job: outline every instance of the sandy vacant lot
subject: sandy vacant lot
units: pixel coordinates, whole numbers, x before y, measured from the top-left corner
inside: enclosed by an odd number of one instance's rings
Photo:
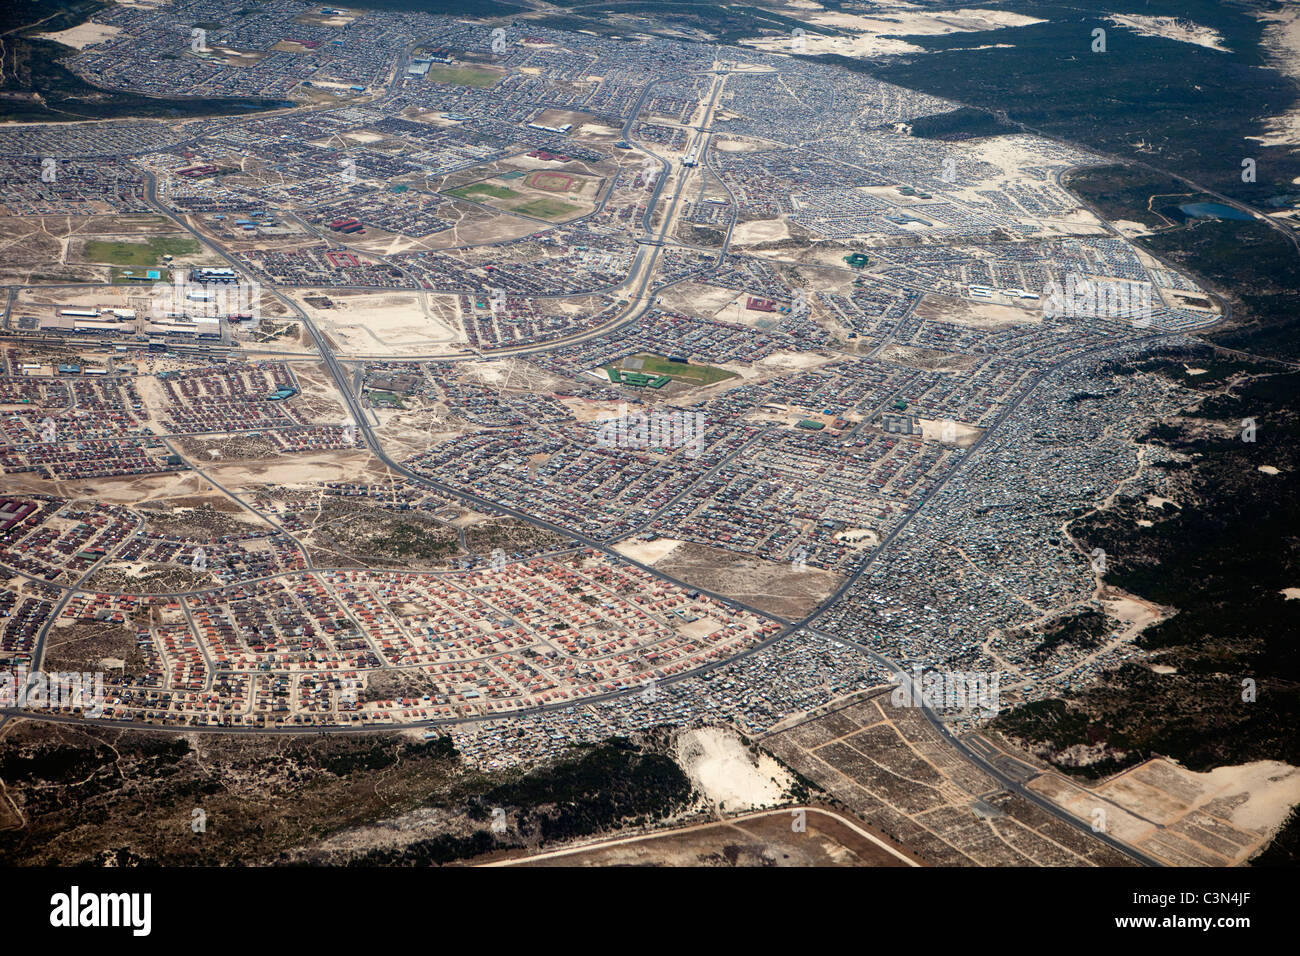
[[[738,224],[733,231],[732,239],[734,244],[742,245],[759,243],[789,238],[789,229],[787,224],[784,220],[775,219],[771,220],[757,220]]]
[[[734,138],[718,137],[713,140],[713,145],[719,152],[742,152],[762,150],[769,147],[754,140]]]
[[[1021,307],[990,302],[956,298],[927,293],[914,309],[922,317],[974,327],[992,329],[1025,324],[1041,324],[1043,316],[1041,307]]]
[[[526,391],[546,391],[563,386],[562,380],[521,359],[504,359],[467,362],[462,362],[458,367],[461,379],[478,383],[488,387]]]
[[[677,539],[660,538],[653,541],[641,541],[631,540],[618,543],[613,547],[617,552],[639,562],[651,565],[665,557],[684,542]]]
[[[924,440],[936,441],[961,447],[970,447],[983,434],[984,429],[974,426],[950,420],[934,420],[921,418],[916,420],[922,427]]]
[[[85,497],[103,503],[136,505],[158,499],[199,493],[210,490],[210,484],[192,472],[178,472],[165,474],[126,476],[94,479],[93,484],[86,480],[49,481],[33,473],[5,475],[10,491],[47,494],[74,499]]]
[[[316,308],[299,296],[299,301],[318,326],[336,342],[343,353],[397,356],[442,350],[462,340],[455,296],[437,296],[408,292],[343,295],[323,289],[319,294],[327,296],[333,303],[332,308]]]
[[[585,423],[605,419],[620,414],[620,403],[611,401],[607,402],[591,401],[576,397],[567,396],[556,399],[572,412],[576,420],[580,423]],[[601,379],[606,380],[602,372]]]
[[[734,290],[717,287],[695,282],[684,282],[666,290],[660,298],[663,305],[668,309],[690,315],[734,321],[736,312],[734,305],[728,315],[717,315],[738,300],[738,296]]]
[[[255,488],[266,485],[314,487],[319,482],[342,481],[370,481],[373,476],[386,472],[383,466],[367,452],[335,451],[331,452],[296,454],[283,460],[263,462],[242,462],[234,464],[205,467],[205,472],[228,489]]]
[[[788,562],[774,562],[690,542],[686,542],[658,562],[657,568],[689,583],[751,604],[771,613],[795,619],[807,614],[830,595],[842,579],[838,573],[808,566],[800,570]]]
[[[834,361],[836,357],[813,352],[795,352],[779,351],[773,353],[753,364],[756,369],[778,371],[798,371],[813,368]]]

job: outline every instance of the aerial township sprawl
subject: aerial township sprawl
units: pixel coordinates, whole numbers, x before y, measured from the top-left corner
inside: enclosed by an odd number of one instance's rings
[[[0,126],[0,179],[5,229],[33,231],[5,264],[0,560],[11,576],[0,596],[0,665],[47,667],[74,633],[102,641],[108,693],[102,714],[66,707],[63,716],[136,725],[271,729],[449,726],[469,758],[504,764],[645,723],[732,719],[750,733],[915,666],[1000,673],[1003,701],[1041,699],[1137,655],[1130,603],[1098,587],[1096,563],[1061,528],[1124,481],[1140,491],[1144,450],[1121,436],[1179,400],[1137,378],[1099,379],[1100,363],[1219,321],[1213,299],[1084,210],[1059,177],[1097,159],[1073,147],[1020,134],[956,143],[911,136],[909,122],[958,107],[853,72],[756,50],[646,38],[629,41],[507,22],[478,24],[416,13],[353,12],[272,0],[249,15],[233,0],[181,1],[165,7],[117,5],[93,15],[106,35],[65,62],[97,85],[158,95],[267,97],[294,106],[232,118]],[[1061,648],[1044,658],[1025,626],[1080,607],[1105,612],[1110,632],[1101,649]],[[47,235],[55,219],[83,224],[65,243]],[[983,718],[971,709],[947,717],[962,728]]]

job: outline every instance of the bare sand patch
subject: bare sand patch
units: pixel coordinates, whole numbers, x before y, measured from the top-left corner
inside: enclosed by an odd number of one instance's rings
[[[1159,37],[1197,45],[1223,52],[1232,52],[1223,45],[1223,38],[1217,31],[1182,18],[1167,16],[1149,16],[1130,14],[1112,14],[1106,18],[1110,23],[1127,28],[1140,35],[1151,37]]]
[[[733,730],[715,727],[706,727],[683,732],[678,738],[676,748],[678,761],[701,793],[721,810],[737,811],[775,805],[784,801],[788,789],[794,782],[792,777],[775,759],[764,753],[752,754]]]
[[[1257,18],[1267,24],[1263,32],[1263,44],[1270,54],[1278,60],[1278,68],[1294,77],[1300,78],[1300,7],[1293,5],[1285,5],[1274,9],[1257,13]]]
[[[1036,181],[1034,188],[1047,205],[1047,212],[1021,212],[1015,216],[1018,221],[1034,226],[1044,235],[1100,234],[1107,231],[1105,224],[1079,202],[1078,197],[1051,179],[1041,180],[1043,163],[1053,166],[1086,162],[1097,158],[1081,149],[1065,157],[1058,153],[1045,157],[1042,142],[1024,134],[1010,134],[984,138],[966,143],[954,144],[950,148],[961,152],[982,165],[972,176],[963,175],[957,182],[944,187],[945,194],[976,207],[988,207],[989,200],[981,191],[1019,186],[1028,181]],[[923,205],[918,214],[924,215]]]
[[[915,311],[923,317],[972,327],[993,329],[1026,324],[1041,324],[1043,317],[1041,308],[1030,308],[944,296],[928,292],[917,305]]]
[[[605,419],[619,414],[620,402],[616,401],[603,402],[587,400],[570,396],[566,396],[556,399],[573,413],[575,419],[580,423],[587,423]],[[604,372],[600,378],[605,379]]]
[[[1139,630],[1159,621],[1165,616],[1159,606],[1143,600],[1131,594],[1111,589],[1107,591],[1106,598],[1101,602],[1109,616]]]
[[[715,138],[712,142],[713,147],[721,152],[743,152],[760,150],[768,147],[763,144],[754,141],[731,138]]]
[[[732,290],[695,282],[686,282],[665,291],[661,297],[662,304],[668,309],[687,315],[725,319],[729,317],[719,314],[730,308],[734,320],[735,304],[738,300],[737,292]]]
[[[72,499],[85,498],[107,503],[135,505],[151,500],[162,499],[184,494],[195,494],[211,490],[210,484],[200,476],[191,472],[173,472],[153,475],[119,476],[95,479],[93,486],[82,479],[50,482],[34,473],[5,475],[11,491],[25,489]]]
[[[788,225],[784,220],[778,219],[771,220],[757,220],[738,224],[733,230],[732,239],[733,243],[744,245],[780,240],[789,238],[789,230]]]
[[[467,528],[492,520],[489,516],[473,511],[466,510],[450,520],[449,524],[453,527],[458,528]]]
[[[904,35],[939,35],[960,32],[979,32],[1010,27],[1026,26],[1047,21],[1034,17],[990,9],[966,8],[953,10],[931,11],[923,10],[911,4],[882,6],[881,14],[887,12],[887,16],[829,11],[812,15],[809,19],[815,24],[867,32],[890,33]]]
[[[486,386],[507,389],[533,391],[548,391],[562,385],[562,380],[521,359],[504,359],[467,362],[461,363],[458,367],[463,378]]]
[[[675,623],[671,625],[678,633],[685,637],[698,640],[707,638],[708,636],[717,632],[724,627],[723,623],[713,618],[703,617],[687,623]]]
[[[803,370],[816,367],[834,361],[835,357],[814,352],[799,352],[777,351],[753,363],[755,367],[760,369]]]
[[[790,561],[769,561],[693,542],[685,542],[657,563],[657,568],[692,585],[749,603],[763,610],[792,619],[800,618],[813,610],[833,592],[844,578],[838,573],[808,565],[797,567]]]
[[[923,427],[923,439],[966,448],[974,444],[984,432],[983,428],[951,420],[935,420],[918,418],[917,422]]]
[[[816,367],[835,361],[836,357],[819,353],[799,353],[782,351],[773,353],[752,364],[731,362],[721,363],[717,367],[736,373],[739,377],[716,383],[709,387],[715,393],[743,385],[770,379]]]
[[[651,566],[668,555],[684,542],[678,539],[664,538],[659,538],[653,541],[626,540],[618,543],[614,547],[615,551],[631,559]]]
[[[576,132],[576,136],[581,137],[590,137],[603,139],[618,136],[621,131],[616,127],[598,122],[588,122],[579,127]]]
[[[1100,820],[1104,822],[1105,831],[1111,836],[1128,843],[1135,845],[1152,831],[1152,825],[1122,807],[1099,799],[1094,792],[1056,774],[1042,774],[1030,782],[1029,789],[1039,793],[1078,818],[1092,822]],[[1097,816],[1099,809],[1105,816]]]
[[[508,374],[507,363],[498,361],[481,361],[483,362],[462,363],[461,368],[468,376],[478,380],[482,384],[498,387],[502,387],[508,380]]]
[[[121,27],[91,22],[86,22],[62,31],[51,33],[36,34],[36,38],[50,40],[80,50],[99,43],[122,32]]]
[[[1153,758],[1090,789],[1052,773],[1041,775],[1029,785],[1083,820],[1096,821],[1100,810],[1106,832],[1172,865],[1232,865],[1242,863],[1267,844],[1300,798],[1300,769],[1272,760],[1218,768],[1204,773],[1193,772],[1166,758]]]
[[[823,11],[802,16],[811,26],[834,28],[851,34],[833,36],[807,31],[797,38],[791,35],[742,39],[741,44],[775,52],[796,52],[808,54],[835,54],[859,57],[923,53],[925,49],[898,38],[910,35],[938,35],[967,32],[981,32],[1045,22],[1040,19],[1002,11],[979,9],[926,11],[909,4],[901,4],[870,13],[854,13]]]
[[[315,454],[299,454],[286,459],[263,462],[244,462],[206,467],[205,471],[227,489],[254,488],[267,485],[313,487],[321,482],[369,480],[372,475],[386,472],[385,468],[367,452],[327,452]]]
[[[1149,820],[1167,825],[1193,808],[1215,803],[1222,819],[1246,830],[1266,833],[1279,826],[1292,806],[1300,801],[1300,771],[1284,763],[1273,761],[1261,761],[1235,766],[1220,767],[1205,773],[1193,772],[1168,759],[1157,758],[1106,782],[1096,789],[1109,799]]]
[[[1150,234],[1150,229],[1145,225],[1141,223],[1128,220],[1118,219],[1111,222],[1125,237],[1134,238],[1144,236]]]
[[[1277,9],[1255,13],[1256,17],[1266,25],[1261,38],[1263,48],[1267,51],[1272,66],[1280,72],[1294,79],[1300,79],[1300,5],[1281,5]],[[1266,135],[1257,137],[1246,137],[1266,146],[1291,146],[1300,141],[1300,107],[1295,107],[1266,120]]]
[[[414,292],[368,293],[349,295],[326,289],[297,295],[298,300],[317,325],[337,343],[341,353],[390,355],[417,354],[439,346],[445,347],[463,341],[456,296],[440,296]],[[327,297],[333,303],[329,309],[313,306],[304,296],[312,294]]]

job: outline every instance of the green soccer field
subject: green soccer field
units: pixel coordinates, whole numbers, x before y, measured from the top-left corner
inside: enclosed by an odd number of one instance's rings
[[[153,237],[144,242],[94,240],[87,242],[85,256],[88,261],[130,267],[146,267],[161,265],[163,255],[181,256],[194,255],[200,250],[196,240],[182,237]]]
[[[736,377],[735,373],[717,367],[670,362],[666,357],[645,353],[641,353],[630,357],[642,360],[641,368],[635,370],[654,375],[666,375],[674,380],[694,385],[708,385],[731,378]],[[625,366],[625,358],[619,367]]]
[[[512,199],[519,198],[521,194],[507,187],[499,186],[486,183],[474,183],[447,191],[447,195],[465,199],[474,199],[478,197],[488,197],[502,199]]]

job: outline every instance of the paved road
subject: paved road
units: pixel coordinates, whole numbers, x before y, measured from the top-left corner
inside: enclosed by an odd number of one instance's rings
[[[1005,789],[1014,793],[1077,830],[1105,843],[1113,849],[1146,866],[1165,866],[1162,862],[1115,839],[1103,832],[1095,832],[1090,824],[1075,817],[1008,775],[955,734],[950,729],[929,706],[921,706],[921,710],[927,720],[951,746],[970,762],[997,781]],[[911,678],[901,666],[865,646],[835,635],[811,629],[813,633],[853,647],[886,669],[899,676],[901,685],[908,691],[911,700],[924,700],[919,690],[914,687]]]

